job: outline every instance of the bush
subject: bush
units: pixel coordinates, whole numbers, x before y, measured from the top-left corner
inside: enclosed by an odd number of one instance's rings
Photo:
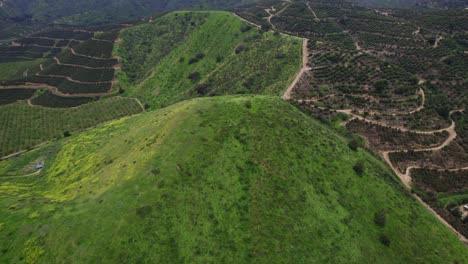
[[[374,220],[375,224],[381,227],[384,227],[386,224],[386,215],[385,210],[381,210],[380,212],[376,212],[374,215]]]
[[[268,31],[272,28],[271,25],[267,24],[262,24],[261,26],[261,30],[264,31]]]
[[[72,134],[68,131],[66,131],[63,133],[64,137],[70,137],[71,135]]]
[[[235,53],[238,54],[243,51],[245,50],[245,46],[241,44],[242,45],[238,45],[235,50]]]
[[[354,138],[350,141],[349,140],[348,146],[351,150],[356,151],[358,147],[361,147],[361,145],[358,139]]]
[[[189,65],[195,63],[196,63],[205,57],[205,54],[203,53],[198,53],[195,57],[191,58],[188,63]]]
[[[379,239],[382,244],[388,247],[390,246],[391,242],[389,238],[384,234],[382,234]]]
[[[355,172],[359,175],[363,175],[363,174],[365,170],[365,166],[363,161],[361,160],[359,160],[355,165],[353,168]]]
[[[252,29],[252,26],[248,25],[242,25],[241,29],[239,30],[243,33],[246,32]]]
[[[195,89],[196,90],[198,94],[202,95],[206,95],[207,94],[209,90],[209,86],[205,84],[200,84],[196,86]]]
[[[188,77],[191,81],[195,81],[200,79],[201,76],[199,72],[194,72],[190,73]]]

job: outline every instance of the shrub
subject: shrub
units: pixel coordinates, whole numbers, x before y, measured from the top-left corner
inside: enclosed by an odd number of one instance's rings
[[[209,90],[209,86],[205,84],[200,84],[196,86],[195,89],[196,90],[198,94],[202,95],[206,95],[207,94]]]
[[[349,141],[348,146],[351,150],[356,151],[358,147],[362,146],[361,145],[358,139],[354,138],[353,139]]]
[[[241,44],[242,45],[238,45],[235,50],[235,53],[238,54],[243,51],[245,50],[245,46]]]
[[[66,131],[63,133],[64,137],[70,137],[71,135],[72,134],[68,131]]]
[[[246,101],[245,104],[246,108],[250,109],[252,106],[252,104],[250,100]]]
[[[261,26],[261,30],[264,31],[268,31],[272,28],[271,25],[267,24],[262,24]]]
[[[253,28],[249,25],[242,25],[241,29],[239,30],[243,33],[246,32],[252,29]]]
[[[147,215],[151,213],[152,209],[151,206],[147,205],[148,206],[143,206],[136,209],[136,214],[141,217],[143,218],[147,216]]]
[[[193,72],[191,73],[190,73],[188,77],[191,81],[195,81],[200,79],[200,75],[201,76],[199,72]]]
[[[381,234],[379,239],[382,244],[388,247],[390,246],[391,242],[389,238],[384,234]]]
[[[359,175],[363,175],[363,174],[365,170],[365,166],[363,161],[361,160],[359,160],[355,165],[353,168],[355,172]]]
[[[374,220],[375,224],[381,227],[384,227],[386,224],[386,215],[385,210],[381,210],[380,212],[376,212],[374,215]]]
[[[189,65],[195,63],[196,63],[205,57],[205,54],[203,53],[198,53],[195,57],[191,58],[188,63]]]

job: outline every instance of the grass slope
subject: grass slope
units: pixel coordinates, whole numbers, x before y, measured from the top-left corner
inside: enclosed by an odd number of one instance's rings
[[[181,100],[198,96],[248,93],[280,95],[294,78],[301,65],[301,39],[270,33],[264,33],[250,27],[232,14],[227,12],[174,12],[158,18],[152,23],[145,24],[123,31],[121,35],[123,42],[116,47],[115,53],[122,58],[123,70],[118,76],[121,86],[132,96],[138,97],[153,107],[165,106]]]
[[[0,157],[3,157],[14,152],[28,149],[46,141],[54,139],[63,136],[65,131],[72,132],[84,129],[115,119],[135,114],[142,112],[142,108],[136,100],[129,98],[113,97],[84,105],[76,108],[58,109],[39,107],[32,107],[25,102],[21,102],[5,105],[0,107],[0,145]]]
[[[6,81],[18,79],[22,79],[26,77],[31,76],[37,72],[39,68],[39,64],[44,63],[47,59],[37,59],[33,60],[19,60],[14,62],[10,62],[0,63],[0,81]]]
[[[403,189],[398,181],[381,162],[363,151],[351,152],[344,140],[325,127],[278,98],[259,96],[236,96],[196,99],[182,102],[164,109],[117,121],[57,142],[14,159],[0,162],[0,240],[8,243],[1,243],[0,262],[12,263],[21,261],[42,263],[59,262],[105,263],[130,262],[170,263],[175,262],[204,263],[212,262],[249,263],[447,263],[468,258],[466,247]],[[383,228],[374,224],[374,214],[385,211],[386,224]],[[352,168],[358,160],[364,161],[366,169],[360,177]],[[39,173],[28,176],[37,162],[45,162],[45,169]],[[385,246],[378,240],[384,234],[390,241],[390,246]]]

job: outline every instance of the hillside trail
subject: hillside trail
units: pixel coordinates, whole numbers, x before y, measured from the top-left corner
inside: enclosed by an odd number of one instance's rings
[[[73,49],[75,48],[70,48],[70,50],[72,53],[74,55],[82,57],[87,58],[98,60],[113,60],[116,59],[112,57],[110,58],[103,58],[91,56],[86,55],[78,53]]]
[[[262,28],[261,27],[261,26],[245,19],[235,13],[231,13],[239,19],[248,24],[258,29]]]
[[[56,57],[52,58],[54,59],[57,65],[73,67],[77,68],[81,68],[94,70],[107,69],[115,69],[115,67],[91,67],[83,65],[73,64],[69,64],[60,62],[60,60]]]
[[[273,5],[271,8],[263,9],[270,15],[267,18],[268,23],[271,25],[273,30],[277,30],[273,23],[272,24],[271,19],[275,16],[277,16],[284,12],[291,4],[289,4],[284,7],[284,8],[277,12]],[[272,12],[276,12],[275,14],[271,13]]]
[[[36,73],[36,76],[43,77],[51,77],[62,78],[74,83],[81,84],[91,85],[96,84],[114,83],[117,81],[114,77],[114,79],[110,81],[90,82],[86,82],[73,79],[71,77],[62,75],[50,74],[45,74]]]
[[[291,98],[291,94],[293,89],[301,78],[305,72],[309,71],[310,69],[308,66],[308,58],[309,54],[308,49],[308,39],[304,37],[302,45],[302,67],[298,74],[296,76],[292,83],[289,86],[283,95],[282,98],[286,100],[290,100]]]
[[[23,85],[18,85],[0,86],[0,90],[11,89],[36,89],[34,90],[42,89],[46,89],[48,90],[55,95],[62,97],[76,98],[77,97],[91,97],[106,96],[111,95],[117,93],[117,91],[112,91],[112,87],[109,91],[101,93],[83,93],[69,94],[60,92],[57,87],[39,83],[27,83]]]
[[[440,42],[443,38],[442,36],[438,36],[435,41],[433,48],[437,48],[438,47]]]
[[[12,176],[1,176],[0,174],[0,180],[7,179],[8,179],[25,178],[37,175],[43,170],[41,169],[38,170],[32,173],[24,175]]]
[[[308,3],[307,1],[306,4],[309,10],[310,10],[314,17],[314,20],[317,22],[321,21],[320,20],[316,14],[315,12],[310,5],[309,1]]]

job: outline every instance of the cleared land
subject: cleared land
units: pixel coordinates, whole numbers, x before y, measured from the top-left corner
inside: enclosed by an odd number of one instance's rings
[[[104,260],[111,262],[125,261],[160,262],[248,262],[263,263],[296,261],[301,262],[362,263],[377,260],[381,263],[409,262],[438,263],[461,261],[468,256],[463,244],[407,193],[392,172],[379,161],[364,151],[352,151],[345,140],[279,98],[246,96],[193,99],[160,110],[114,122],[70,137],[16,158],[0,162],[0,196],[0,239],[11,242],[2,245],[0,257],[1,262],[35,261],[47,263],[55,260],[93,262]],[[34,166],[44,162],[45,169],[34,175]],[[361,160],[365,169],[358,173],[353,167]]]

